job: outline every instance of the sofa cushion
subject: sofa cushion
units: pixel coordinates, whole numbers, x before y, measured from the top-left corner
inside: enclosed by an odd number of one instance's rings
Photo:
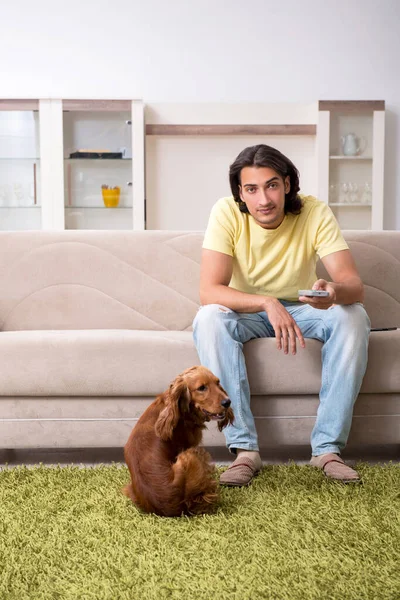
[[[65,396],[142,396],[158,394],[166,388],[171,380],[171,374],[178,373],[187,367],[199,363],[190,332],[115,330],[96,330],[17,331],[0,333],[0,387],[2,395]]]
[[[400,348],[400,329],[392,331],[371,332],[368,355],[368,365],[366,374],[364,378],[361,390],[362,393],[400,393],[400,370],[399,366]]]
[[[298,348],[296,355],[285,355],[275,347],[275,340],[270,338],[251,340],[245,346],[246,361],[252,395],[273,394],[281,395],[290,394],[318,394],[321,380],[321,352],[322,344],[316,340],[306,339],[306,349]],[[398,393],[400,389],[400,371],[399,367],[400,345],[400,329],[393,331],[371,332],[368,355],[368,367],[361,389],[361,393]]]
[[[190,332],[117,330],[87,330],[32,331],[0,332],[0,388],[2,396],[154,396],[166,389],[174,377],[186,368],[200,363]],[[306,340],[306,350],[299,349],[296,356],[286,355],[276,349],[275,339],[256,339],[245,344],[245,354],[251,388],[253,395],[284,394],[306,395],[319,393],[321,369],[321,343],[315,340]],[[371,333],[369,357],[369,367],[362,389],[363,393],[381,393],[400,392],[400,371],[398,367],[398,357],[400,353],[400,331]]]

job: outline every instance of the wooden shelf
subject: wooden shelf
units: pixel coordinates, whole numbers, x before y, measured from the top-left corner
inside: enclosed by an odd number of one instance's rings
[[[146,135],[246,135],[316,135],[316,125],[292,124],[294,125],[198,125],[148,124],[146,130]]]
[[[19,111],[28,110],[37,111],[39,108],[39,99],[0,99],[0,110],[5,111]]]
[[[371,203],[367,204],[368,203],[354,203],[346,202],[348,203],[341,202],[337,202],[339,203],[328,203],[328,206],[343,207],[371,207],[372,205]]]
[[[340,112],[355,113],[377,111],[377,110],[384,111],[385,109],[385,101],[381,100],[377,100],[373,101],[319,101],[319,111],[331,111]]]
[[[331,155],[330,154],[329,159],[334,160],[348,160],[355,161],[353,160],[364,161],[372,161],[372,156],[368,156],[356,155],[352,156],[340,155]]]
[[[62,102],[63,111],[131,111],[132,100],[94,100],[89,99],[85,100],[79,99],[64,99]]]

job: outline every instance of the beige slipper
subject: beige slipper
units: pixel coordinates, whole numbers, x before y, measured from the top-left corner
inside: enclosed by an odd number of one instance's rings
[[[357,471],[346,465],[340,455],[333,453],[328,453],[318,456],[313,456],[311,459],[310,464],[315,467],[322,469],[327,477],[345,483],[358,483],[362,481]]]
[[[253,478],[259,471],[255,466],[253,461],[247,457],[241,457],[239,456],[226,471],[223,472],[220,477],[220,484],[228,486],[244,486],[249,485]]]

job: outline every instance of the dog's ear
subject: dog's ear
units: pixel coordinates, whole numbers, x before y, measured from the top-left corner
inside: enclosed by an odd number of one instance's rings
[[[166,441],[170,440],[182,414],[188,411],[191,398],[190,393],[185,381],[183,377],[177,377],[171,385],[169,389],[165,394],[165,398],[166,406],[160,413],[155,425],[155,431],[157,436]]]
[[[228,425],[231,425],[234,421],[234,414],[231,408],[228,408],[225,414],[224,420],[218,421],[218,427],[219,431],[220,431]]]

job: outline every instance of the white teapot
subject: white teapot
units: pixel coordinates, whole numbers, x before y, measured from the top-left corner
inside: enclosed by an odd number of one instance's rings
[[[359,138],[353,133],[349,133],[345,136],[342,136],[341,139],[343,154],[347,156],[354,156],[360,154],[365,151],[366,145],[366,141],[364,137]]]

